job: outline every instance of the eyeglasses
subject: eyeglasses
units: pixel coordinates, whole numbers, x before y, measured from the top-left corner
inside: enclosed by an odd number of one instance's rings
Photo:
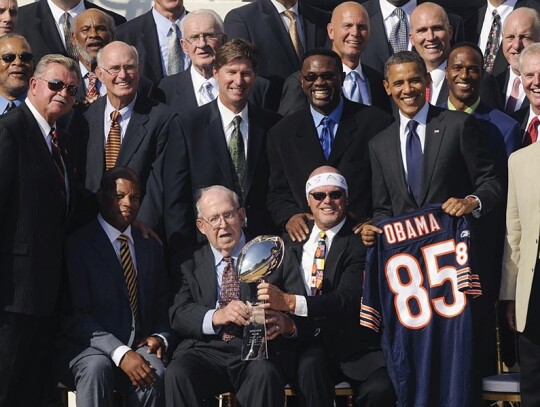
[[[327,196],[331,198],[330,199],[334,200],[341,199],[343,196],[343,191],[339,190],[335,190],[337,191],[325,192],[310,192],[310,194],[315,200],[319,201],[323,201]]]
[[[12,63],[16,58],[18,56],[21,62],[26,63],[32,62],[34,58],[34,56],[32,53],[24,52],[19,54],[11,53],[7,53],[0,56],[3,62],[8,63]]]
[[[116,76],[121,72],[119,71],[124,70],[126,74],[131,75],[137,72],[138,68],[138,65],[126,65],[119,67],[115,66],[107,69],[102,66],[100,66],[100,68],[112,76]]]
[[[185,40],[189,43],[193,45],[198,43],[201,38],[206,42],[210,42],[215,41],[222,35],[222,33],[208,32],[204,33],[196,34],[189,36],[185,37]]]
[[[201,219],[209,224],[212,228],[217,229],[219,228],[222,218],[225,223],[229,224],[236,220],[238,213],[238,208],[231,211],[223,213],[219,215],[215,215],[211,217],[208,219],[206,219],[202,217],[199,219]]]
[[[78,86],[71,84],[66,84],[62,81],[57,79],[52,79],[48,80],[43,78],[36,78],[47,82],[49,90],[56,92],[59,92],[66,88],[69,95],[71,96],[75,96],[78,90]]]
[[[301,73],[301,75],[306,82],[312,83],[316,81],[319,77],[324,81],[330,81],[336,78],[337,74],[334,72],[324,72],[320,74],[316,74],[316,73],[311,72],[303,76]]]

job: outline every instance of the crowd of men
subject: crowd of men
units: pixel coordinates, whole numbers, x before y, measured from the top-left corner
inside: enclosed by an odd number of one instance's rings
[[[77,406],[113,406],[115,392],[125,395],[129,406],[214,406],[216,394],[232,391],[241,406],[284,406],[284,385],[293,386],[296,406],[334,406],[334,385],[346,380],[354,391],[355,405],[381,407],[412,403],[397,381],[399,367],[389,364],[388,347],[376,331],[360,324],[361,302],[368,250],[376,246],[383,232],[379,223],[438,203],[445,214],[455,218],[467,217],[471,230],[471,267],[481,278],[483,296],[468,301],[475,326],[463,335],[474,350],[466,396],[443,405],[462,407],[480,405],[481,376],[495,372],[495,301],[506,300],[508,325],[519,334],[522,406],[540,406],[540,327],[537,323],[540,297],[539,257],[540,201],[538,128],[540,111],[540,3],[535,0],[489,0],[465,19],[435,3],[415,0],[340,1],[330,13],[296,0],[254,0],[227,13],[224,19],[211,9],[186,10],[182,0],[155,0],[149,12],[130,20],[85,0],[40,0],[19,8],[16,0],[0,0],[0,387],[0,407],[53,406],[58,383],[76,390]],[[237,261],[244,244],[258,235],[283,235],[285,250],[284,263],[256,288],[265,309],[269,358],[261,361],[241,361],[243,329],[253,314],[244,283],[238,282]],[[426,388],[427,405],[443,397]]]

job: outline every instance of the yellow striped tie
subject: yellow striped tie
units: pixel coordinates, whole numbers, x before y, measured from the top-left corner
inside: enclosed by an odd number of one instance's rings
[[[304,53],[302,44],[297,27],[296,20],[296,15],[294,11],[288,9],[282,13],[290,20],[289,27],[289,35],[296,53],[299,59],[301,59]]]
[[[105,154],[106,168],[107,170],[111,168],[115,167],[117,158],[120,150],[121,144],[121,131],[120,126],[118,121],[121,117],[120,113],[116,110],[111,113],[111,125],[105,149]]]
[[[121,242],[120,253],[121,263],[123,270],[126,283],[128,291],[131,308],[136,321],[138,318],[138,288],[137,277],[130,253],[127,236],[122,234],[117,238]]]

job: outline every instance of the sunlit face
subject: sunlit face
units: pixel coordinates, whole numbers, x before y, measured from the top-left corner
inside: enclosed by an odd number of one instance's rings
[[[29,80],[33,72],[34,66],[33,61],[22,62],[20,55],[32,54],[27,42],[20,38],[11,38],[0,42],[0,56],[10,56],[14,55],[15,59],[11,62],[7,62],[0,58],[0,80],[1,88],[0,93],[5,96],[8,95],[12,98],[16,98],[23,94],[28,88]]]
[[[313,189],[308,196],[308,204],[315,219],[317,226],[322,230],[327,230],[339,224],[346,217],[346,204],[347,200],[344,189],[334,186],[322,186]],[[329,195],[335,192],[341,192],[341,197],[337,198],[333,198]],[[325,194],[323,200],[318,200],[314,197]]]
[[[78,17],[72,35],[72,41],[78,52],[80,58],[88,64],[95,63],[98,51],[106,45],[111,42],[113,36],[105,18],[101,12],[95,9],[88,9]]]
[[[331,22],[328,26],[328,34],[333,43],[332,49],[345,61],[354,61],[358,63],[361,54],[367,47],[369,39],[369,18],[366,11],[359,5],[347,5],[335,10]]]
[[[327,115],[333,111],[339,105],[342,83],[342,68],[340,64],[339,68],[334,58],[324,55],[314,55],[305,59],[301,69],[301,83],[303,91],[312,107],[322,114]]]
[[[106,86],[109,99],[114,98],[126,103],[130,101],[134,98],[137,91],[140,74],[138,62],[135,54],[131,48],[125,44],[120,42],[112,42],[103,49],[101,65],[96,68],[96,74],[101,82]],[[113,71],[118,69],[120,70],[117,74]]]
[[[165,16],[171,15],[175,20],[180,16],[184,9],[183,0],[154,0],[154,6],[156,10],[161,14]]]
[[[98,199],[100,206],[100,212],[105,221],[118,230],[123,231],[136,220],[140,206],[140,190],[138,185],[129,180],[120,178],[116,180],[116,186],[115,190],[109,191],[100,191],[98,194]]]
[[[454,98],[468,106],[474,104],[478,99],[480,92],[480,86],[483,73],[482,60],[480,55],[470,47],[460,47],[451,52],[446,70],[446,78],[451,98]]]
[[[184,51],[189,57],[195,69],[201,74],[212,69],[215,61],[215,55],[217,51],[223,44],[224,34],[221,33],[219,28],[211,16],[202,14],[187,17],[183,27],[184,31],[184,36],[181,40],[182,47]]]
[[[14,31],[17,23],[18,17],[18,6],[16,0],[0,0],[0,36],[10,32]]]
[[[503,53],[514,73],[519,74],[519,57],[524,48],[533,43],[540,40],[534,30],[534,21],[530,14],[518,9],[510,15],[505,22],[503,29],[502,49]]]
[[[254,84],[255,78],[255,74],[250,59],[236,59],[224,65],[217,70],[214,67],[214,75],[218,83],[219,89],[219,99],[227,108],[236,113],[242,110],[245,106]]]
[[[522,62],[521,69],[521,77],[523,88],[533,110],[536,115],[540,115],[540,55],[533,52],[525,55]]]
[[[383,82],[387,93],[394,101],[402,113],[409,118],[413,118],[424,105],[426,102],[426,89],[429,84],[429,76],[424,76],[417,63],[413,62],[394,64],[389,67],[388,78]]]

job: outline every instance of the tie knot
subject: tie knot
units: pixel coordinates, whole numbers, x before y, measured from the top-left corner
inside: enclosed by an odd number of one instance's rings
[[[213,86],[209,81],[205,81],[202,86],[202,87],[208,91],[211,91],[213,87]],[[237,115],[236,117],[238,117]]]
[[[324,231],[320,231],[319,234],[319,238],[323,240],[326,238],[326,232]]]
[[[110,113],[112,114],[110,115],[111,119],[113,122],[117,122],[121,116],[120,112],[116,110]]]
[[[495,19],[500,19],[500,15],[498,13],[496,9],[494,9],[492,13],[492,17]]]
[[[295,20],[296,16],[296,13],[293,11],[289,9],[288,9],[283,12],[283,13],[290,21]]]
[[[70,20],[69,21],[70,15],[70,13],[66,11],[63,15],[64,21],[67,24],[69,24]]]
[[[118,240],[122,243],[127,243],[128,241],[128,237],[126,235],[122,234],[118,236],[117,240]]]
[[[539,121],[540,123],[540,118],[539,120],[538,116],[535,116],[532,120],[530,124],[530,126],[534,126],[538,125]]]
[[[177,34],[178,30],[178,26],[174,21],[171,25],[169,32],[169,33],[173,34]]]
[[[321,125],[324,127],[329,127],[332,123],[332,119],[331,119],[328,117],[324,117],[321,121]]]
[[[357,81],[361,79],[360,75],[357,71],[353,70],[351,71],[350,71],[348,75],[353,81]]]
[[[242,120],[241,116],[236,116],[234,117],[232,122],[235,128],[238,128],[240,124],[242,121]]]
[[[93,72],[89,71],[86,76],[88,77],[86,78],[93,79],[97,78],[97,75]]]
[[[393,14],[399,18],[400,20],[404,20],[405,18],[405,13],[401,8],[397,7],[396,9],[395,7]]]
[[[227,267],[231,267],[232,268],[234,264],[234,259],[230,256],[227,256],[223,257],[223,259],[224,263],[225,262]]]
[[[56,145],[58,142],[58,134],[57,130],[53,127],[52,127],[49,134],[50,134],[52,140]]]
[[[407,124],[407,128],[410,133],[415,132],[417,124],[419,124],[414,120],[410,120]]]

